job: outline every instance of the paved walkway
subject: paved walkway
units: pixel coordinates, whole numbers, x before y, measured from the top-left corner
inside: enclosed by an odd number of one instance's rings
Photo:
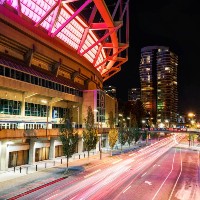
[[[34,173],[50,168],[62,165],[65,166],[66,166],[67,161],[66,157],[62,156],[63,157],[58,157],[53,160],[45,160],[37,162],[31,165],[29,164],[19,166],[10,168],[6,171],[0,171],[0,182],[2,182],[17,178],[25,175]],[[69,163],[73,163],[72,162],[77,160],[86,158],[88,154],[86,153],[88,152],[83,152],[78,154],[78,153],[73,155],[69,160]],[[98,155],[99,153],[100,152],[92,151],[90,153],[90,157],[93,157]]]
[[[67,161],[66,157],[62,156],[64,157],[58,157],[53,160],[45,160],[37,162],[31,165],[28,164],[20,166],[10,168],[6,171],[0,171],[0,182],[3,182],[18,178],[26,175],[38,172],[44,171],[44,170],[58,166],[66,166]],[[83,153],[78,153],[73,155],[69,160],[69,164],[76,161],[81,160],[84,162],[84,159],[87,158],[88,154],[87,152],[81,152]],[[90,159],[98,159],[100,158],[100,154],[99,151],[91,151],[90,154]],[[134,145],[129,148],[128,146],[124,146],[123,148],[123,152],[131,151],[131,150],[139,148],[139,146],[138,145]],[[110,150],[105,148],[102,148],[103,152],[102,155],[103,157],[111,155],[110,154]],[[120,148],[116,148],[118,149],[113,149],[113,155],[120,154],[121,152]]]

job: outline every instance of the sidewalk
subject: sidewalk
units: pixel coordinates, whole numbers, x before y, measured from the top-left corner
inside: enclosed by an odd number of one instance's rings
[[[17,178],[30,174],[41,171],[46,169],[55,167],[57,166],[66,165],[67,161],[66,157],[64,156],[61,157],[57,157],[53,160],[45,160],[37,162],[31,165],[29,164],[18,166],[10,168],[9,167],[7,171],[0,171],[0,182],[2,182]],[[87,158],[88,153],[87,152],[83,152],[81,153],[77,153],[72,156],[69,160],[69,164],[77,160]],[[99,154],[99,152],[93,151],[90,152],[90,157],[95,156]]]
[[[57,167],[66,166],[67,160],[65,156],[61,156],[63,157],[58,157],[53,160],[45,160],[37,162],[31,165],[29,164],[18,166],[10,168],[6,171],[0,171],[0,183],[6,181],[14,179],[30,174],[43,171],[50,168]],[[72,156],[69,160],[69,164],[79,160],[85,161],[83,160],[88,157],[88,152],[83,152],[81,153],[77,153]],[[139,148],[139,146],[137,145],[132,145],[129,149],[129,146],[123,146],[123,153]],[[99,151],[91,151],[90,154],[90,158],[93,159],[99,159],[100,153]],[[102,148],[102,156],[105,157],[110,155],[110,149],[106,148]],[[121,149],[119,148],[117,149],[113,149],[112,154],[113,156],[121,154]]]

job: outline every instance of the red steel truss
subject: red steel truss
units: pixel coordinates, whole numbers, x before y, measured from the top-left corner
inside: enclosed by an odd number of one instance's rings
[[[36,28],[40,26],[45,29],[52,38],[57,37],[73,48],[80,55],[85,57],[101,74],[104,81],[108,79],[121,70],[121,65],[128,60],[129,32],[129,0],[124,3],[125,0],[118,0],[113,11],[112,16],[110,13],[104,0],[88,0],[82,1],[80,8],[75,9],[69,4],[78,0],[5,0],[1,6],[0,4],[0,12],[5,7],[11,7],[15,9],[19,16],[23,17],[23,15],[27,17],[33,21]],[[89,5],[92,6],[91,12],[88,16],[88,22],[84,21],[79,14]],[[123,18],[126,18],[125,29],[126,27],[126,43],[121,43],[121,29],[123,25]],[[98,11],[103,21],[97,23],[93,21]],[[104,31],[104,35],[99,38],[98,31]],[[119,12],[118,20],[114,21],[117,11]],[[120,52],[125,52],[125,55],[122,57]]]

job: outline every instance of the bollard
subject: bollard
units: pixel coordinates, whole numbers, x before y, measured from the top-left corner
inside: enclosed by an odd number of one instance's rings
[[[20,174],[21,172],[21,166],[20,168]]]
[[[79,160],[80,158],[80,153],[79,155]]]
[[[62,163],[62,157],[61,159],[61,165]]]
[[[45,169],[47,167],[47,163],[45,161]]]
[[[36,172],[37,170],[37,164],[36,166]]]
[[[14,173],[15,171],[15,165],[14,167]]]
[[[26,174],[28,174],[28,166],[26,169]]]

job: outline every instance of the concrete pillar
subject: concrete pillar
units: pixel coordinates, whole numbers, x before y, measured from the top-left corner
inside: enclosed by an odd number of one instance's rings
[[[25,115],[25,93],[22,94],[22,99],[21,112],[21,116],[24,117]]]
[[[100,145],[101,139],[102,138],[98,137],[98,141],[96,145],[96,151],[100,151],[100,147],[102,147]]]
[[[49,159],[54,159],[55,157],[55,139],[52,139],[51,137],[50,142],[50,146]]]
[[[34,164],[35,162],[35,141],[32,139],[30,139],[30,143],[29,154],[29,164]]]
[[[52,103],[50,103],[46,106],[49,106],[49,112],[46,114],[48,115],[47,118],[48,125],[48,129],[51,129],[52,128],[52,124],[50,123],[48,123],[52,121],[52,112],[53,108]]]
[[[0,170],[4,171],[8,170],[8,166],[9,154],[7,146],[7,141],[0,141]]]
[[[83,142],[82,138],[79,138],[78,145],[78,153],[81,153],[83,150]]]

